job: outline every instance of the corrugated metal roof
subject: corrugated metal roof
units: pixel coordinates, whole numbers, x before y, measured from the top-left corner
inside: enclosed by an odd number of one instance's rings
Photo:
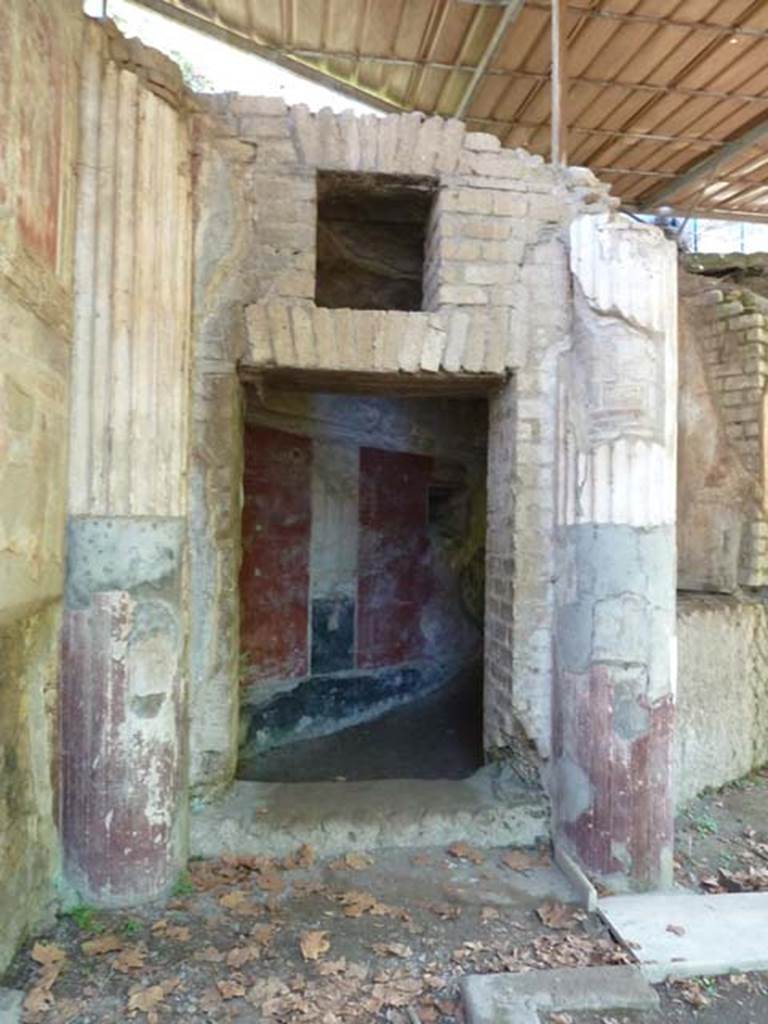
[[[568,0],[564,20],[567,37],[569,164],[586,165],[608,182],[624,203],[644,209],[658,204],[658,198],[686,211],[733,216],[768,217],[768,0]],[[335,82],[388,108],[454,115],[505,11],[505,3],[478,3],[461,0],[139,0],[147,6],[249,46],[285,64]],[[471,130],[494,131],[506,146],[521,146],[547,157],[550,143],[550,0],[525,0],[481,77],[464,116]],[[723,157],[716,163],[712,158],[692,181],[680,176],[715,153]],[[752,128],[752,142],[742,149],[732,144]]]

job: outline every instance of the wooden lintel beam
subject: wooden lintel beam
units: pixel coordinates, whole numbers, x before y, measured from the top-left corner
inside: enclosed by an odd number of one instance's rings
[[[567,66],[567,41],[565,23],[567,0],[551,0],[551,134],[550,159],[553,164],[562,165],[567,164],[568,146],[568,120],[567,101],[568,89]]]

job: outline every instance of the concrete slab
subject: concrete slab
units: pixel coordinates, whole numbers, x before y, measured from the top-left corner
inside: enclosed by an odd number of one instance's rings
[[[542,795],[515,783],[513,777],[498,766],[488,766],[465,780],[387,780],[367,782],[307,783],[294,784],[238,782],[217,802],[192,808],[190,845],[192,856],[215,857],[227,853],[285,856],[303,843],[311,844],[319,856],[334,856],[348,851],[445,845],[463,839],[478,847],[530,846],[549,838],[549,807]]]
[[[22,1018],[22,1007],[24,996],[22,991],[4,988],[0,988],[0,1024],[21,1024]]]
[[[598,901],[598,911],[617,937],[632,949],[646,978],[655,982],[671,977],[709,976],[739,972],[768,970],[768,893],[706,895],[683,892],[660,892],[656,893],[609,897]]]
[[[658,996],[636,967],[617,966],[533,971],[520,974],[474,975],[465,977],[461,983],[465,1009],[469,1024],[538,1024],[540,1012],[592,1010],[652,1010],[658,1007]]]

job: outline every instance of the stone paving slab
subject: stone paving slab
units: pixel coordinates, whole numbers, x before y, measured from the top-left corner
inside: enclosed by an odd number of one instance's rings
[[[768,893],[718,894],[714,895],[674,892],[661,892],[635,895],[609,897],[598,901],[598,911],[616,936],[628,946],[636,957],[646,978],[654,983],[670,977],[694,977],[768,970]]]
[[[470,975],[461,980],[462,994],[469,1024],[540,1024],[539,1011],[550,1012],[573,1010],[650,1010],[658,1008],[658,996],[637,967],[611,967],[574,968],[534,971],[518,974]]]
[[[24,997],[24,993],[18,990],[5,988],[0,988],[0,1024],[21,1024],[22,1018],[22,1005]]]

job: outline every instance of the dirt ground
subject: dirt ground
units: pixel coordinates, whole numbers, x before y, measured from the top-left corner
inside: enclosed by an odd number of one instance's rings
[[[768,890],[768,767],[716,792],[707,794],[694,801],[678,819],[676,835],[676,870],[678,883],[687,887],[710,892]]]
[[[28,991],[25,1021],[49,1024],[112,1022],[134,1016],[140,1021],[319,1022],[453,1022],[461,1019],[457,1001],[457,979],[464,973],[627,961],[598,920],[567,904],[572,894],[544,851],[477,850],[460,842],[447,850],[383,851],[373,857],[353,853],[331,862],[316,862],[307,847],[282,864],[264,859],[193,863],[175,898],[166,904],[128,913],[98,913],[82,907],[61,919],[52,933],[21,951],[4,983]]]
[[[259,858],[193,863],[168,903],[113,914],[77,906],[48,933],[23,947],[1,983],[27,991],[24,1021],[28,1024],[96,1024],[134,1019],[140,1024],[185,1021],[344,1024],[351,1022],[411,1024],[458,1024],[462,1019],[457,990],[461,974],[631,962],[631,955],[614,942],[598,919],[577,909],[562,877],[551,867],[547,851],[482,850],[459,842],[449,849],[382,851],[374,855],[351,854],[333,861],[319,861],[304,847],[283,863]],[[681,883],[706,891],[768,887],[768,771],[699,800],[682,815],[678,827],[678,876]],[[659,986],[663,1009],[656,1013],[552,1014],[552,1024],[691,1024],[764,1024],[768,1019],[768,975],[734,976]]]

